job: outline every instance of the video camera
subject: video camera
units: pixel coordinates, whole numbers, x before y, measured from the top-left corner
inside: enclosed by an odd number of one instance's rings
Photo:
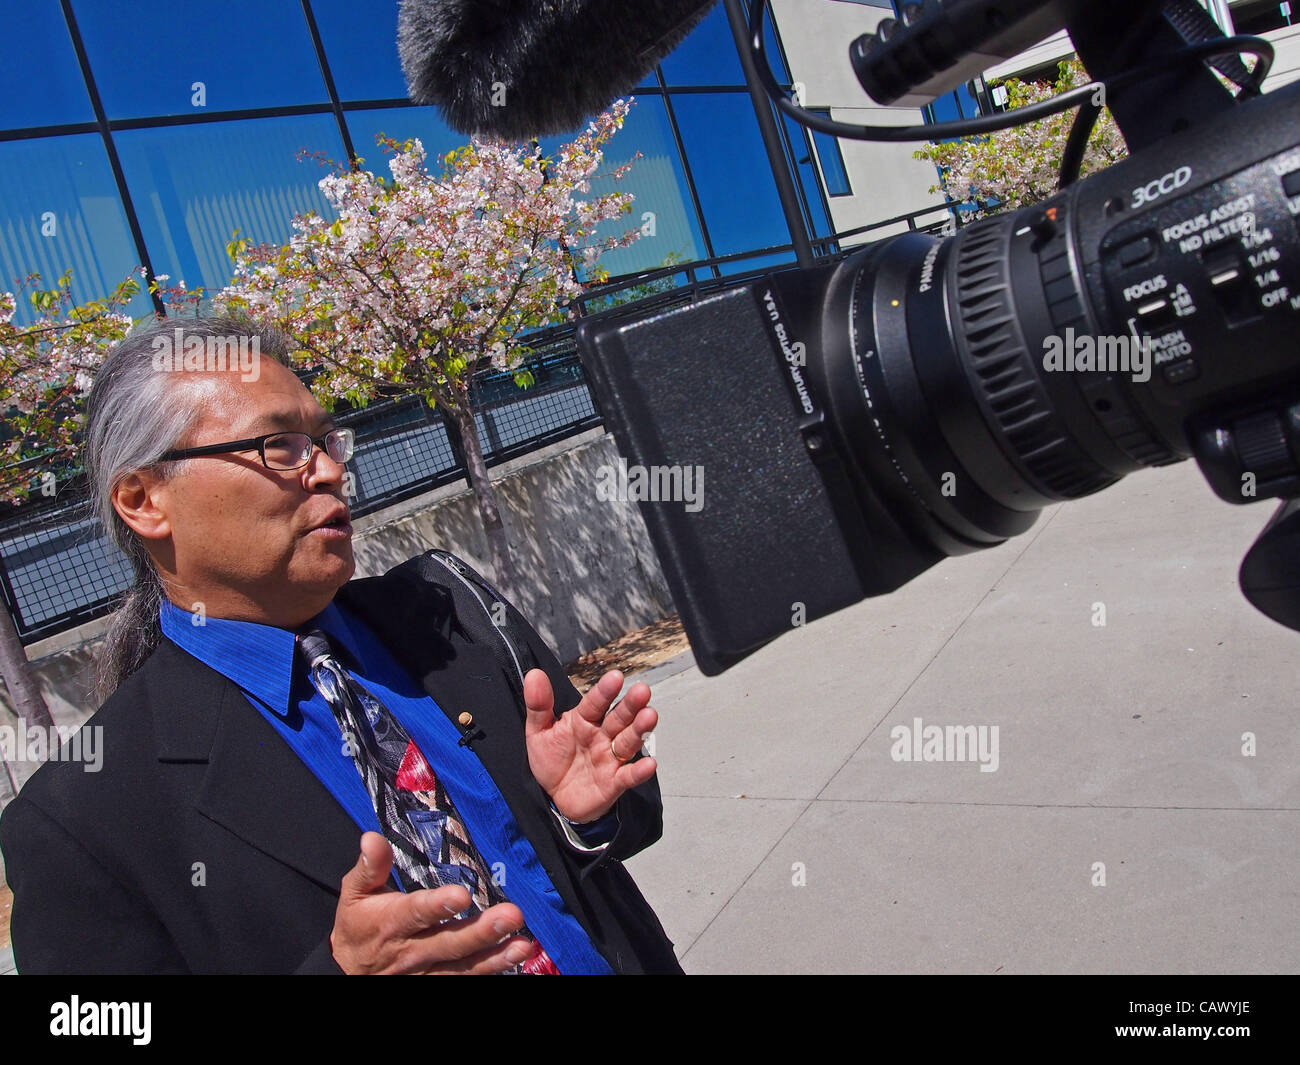
[[[579,327],[579,346],[600,407],[626,461],[647,470],[703,467],[710,477],[704,506],[642,501],[642,512],[702,672],[714,676],[790,628],[796,603],[810,620],[898,588],[943,558],[996,545],[1032,526],[1043,506],[1100,491],[1134,470],[1195,458],[1216,494],[1236,504],[1274,496],[1284,501],[1242,563],[1240,585],[1252,604],[1286,626],[1300,626],[1300,84],[1260,94],[1273,49],[1259,37],[1225,38],[1195,0],[926,0],[852,43],[850,61],[864,87],[881,103],[918,103],[961,85],[984,68],[1065,27],[1094,83],[1019,111],[926,127],[854,127],[803,110],[775,83],[761,49],[766,0],[751,5],[747,62],[782,112],[833,135],[893,141],[979,134],[1078,106],[1057,194],[1037,205],[978,220],[947,239],[913,232],[864,246],[828,263],[775,271],[666,310],[590,318]],[[1130,149],[1129,158],[1082,181],[1075,177],[1100,107],[1109,107]],[[1239,55],[1259,57],[1249,71]]]

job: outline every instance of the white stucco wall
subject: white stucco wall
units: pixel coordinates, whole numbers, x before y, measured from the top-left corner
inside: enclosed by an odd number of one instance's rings
[[[848,59],[849,44],[860,34],[874,31],[880,20],[890,13],[884,9],[861,4],[811,0],[772,0],[772,8],[789,64],[792,80],[803,86],[804,105],[811,109],[829,109],[834,120],[869,125],[920,124],[924,118],[918,109],[881,107],[869,98],[859,84]],[[928,192],[938,179],[932,164],[912,158],[919,144],[887,144],[841,140],[841,148],[853,195],[828,199],[835,230],[843,231],[944,202],[942,196]],[[907,228],[901,225],[876,232],[859,240],[872,240]]]

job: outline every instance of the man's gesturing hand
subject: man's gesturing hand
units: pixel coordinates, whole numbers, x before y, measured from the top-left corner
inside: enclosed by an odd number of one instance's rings
[[[544,670],[532,669],[523,680],[526,709],[526,742],[531,772],[559,810],[568,819],[577,822],[595,820],[609,811],[622,793],[647,781],[656,772],[656,761],[649,757],[630,763],[657,722],[657,712],[648,706],[651,690],[645,683],[634,684],[616,707],[609,708],[623,686],[623,675],[616,670],[605,673],[574,708],[555,719],[553,689]]]
[[[494,974],[528,958],[536,947],[528,938],[510,936],[524,925],[523,913],[511,903],[494,905],[473,918],[453,919],[470,905],[470,893],[460,885],[402,893],[387,887],[393,856],[390,844],[379,833],[366,832],[361,839],[361,859],[344,877],[330,944],[335,961],[347,974],[414,973]]]

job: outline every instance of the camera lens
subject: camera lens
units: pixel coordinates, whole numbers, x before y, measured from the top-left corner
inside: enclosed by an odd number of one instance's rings
[[[897,510],[895,517],[944,554],[961,554],[997,543],[1028,528],[1044,505],[1097,492],[1140,466],[1173,460],[1166,448],[1139,447],[1153,438],[1138,422],[1122,385],[1105,375],[1049,373],[1043,363],[1047,338],[1067,329],[1090,335],[1095,331],[1075,268],[1064,200],[1040,209],[981,220],[948,239],[913,233],[869,246],[842,262],[826,288],[823,343],[811,374],[833,417],[838,442],[863,478]],[[1119,423],[1136,429],[1137,442],[1126,449],[1114,439]]]

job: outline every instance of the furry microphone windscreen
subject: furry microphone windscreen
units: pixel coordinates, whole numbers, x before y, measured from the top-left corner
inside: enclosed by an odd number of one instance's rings
[[[516,142],[576,129],[618,97],[629,93],[702,19],[717,0],[402,0],[398,23],[398,48],[412,102],[438,106],[446,123],[460,133]]]

